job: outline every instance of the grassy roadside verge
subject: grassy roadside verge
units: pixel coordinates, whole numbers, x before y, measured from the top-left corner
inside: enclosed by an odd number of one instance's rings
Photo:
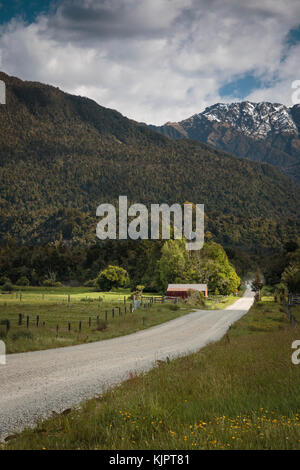
[[[120,386],[112,389],[99,398],[87,402],[78,410],[44,421],[34,430],[26,431],[7,442],[7,449],[229,449],[300,449],[300,367],[291,363],[291,342],[300,338],[300,328],[292,328],[280,306],[270,301],[262,301],[255,305],[248,314],[233,326],[222,340],[207,347],[193,355],[159,364],[150,372],[131,378]]]
[[[195,306],[183,303],[175,304],[153,304],[151,308],[141,308],[130,314],[130,306],[131,302],[128,298],[130,294],[128,289],[119,289],[115,292],[96,292],[92,289],[84,287],[73,288],[69,287],[52,288],[36,287],[27,287],[20,290],[0,295],[0,340],[5,341],[8,354],[62,347],[108,339],[136,332],[177,318],[192,311]],[[222,297],[218,306],[208,305],[199,308],[223,308],[236,300],[235,296]],[[18,324],[19,313],[23,315],[22,325]],[[9,320],[9,330],[7,334],[7,320]],[[28,328],[27,325],[27,317],[29,317]],[[147,294],[149,298],[152,294]]]
[[[236,295],[233,295],[233,294],[221,297],[220,301],[214,302],[207,301],[206,303],[208,309],[214,309],[212,310],[220,309],[224,309],[230,306],[231,305],[244,295],[246,289],[247,288],[243,286]]]
[[[98,341],[126,335],[175,319],[192,311],[192,307],[184,304],[156,304],[149,308],[140,308],[131,313],[127,304],[127,314],[123,304],[101,304],[101,311],[96,302],[90,303],[77,302],[69,306],[49,303],[33,308],[31,304],[23,305],[21,310],[24,315],[23,326],[17,326],[17,308],[13,305],[6,309],[4,314],[0,316],[0,339],[4,340],[8,354],[54,348]],[[4,317],[11,320],[11,328],[7,335]],[[39,312],[39,327],[36,326],[36,315],[32,315],[32,311]],[[29,328],[26,327],[26,314],[31,314]],[[108,321],[105,320],[105,311],[108,311]],[[67,330],[69,321],[71,325],[71,331]],[[117,305],[121,305],[120,315]],[[79,321],[81,321],[81,329],[79,329]],[[55,330],[58,323],[59,331]],[[100,317],[97,323],[97,316]],[[91,324],[88,322],[91,317]],[[111,313],[114,308],[114,314]]]

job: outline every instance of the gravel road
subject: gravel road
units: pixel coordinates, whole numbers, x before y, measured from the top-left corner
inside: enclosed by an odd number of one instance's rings
[[[0,365],[0,440],[27,427],[33,426],[39,419],[49,417],[53,411],[58,413],[102,392],[107,388],[128,378],[130,371],[148,370],[159,360],[184,355],[198,350],[210,342],[220,339],[225,333],[230,325],[244,315],[253,303],[253,295],[248,289],[244,296],[226,309],[212,311],[200,310],[160,325],[130,335],[94,343],[49,350],[7,355],[7,365]]]

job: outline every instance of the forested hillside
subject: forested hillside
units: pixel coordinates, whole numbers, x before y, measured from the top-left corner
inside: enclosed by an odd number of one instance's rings
[[[95,243],[96,211],[99,203],[116,201],[119,195],[127,195],[130,202],[153,203],[169,203],[189,201],[205,204],[206,217],[206,230],[210,238],[225,245],[252,251],[280,248],[286,241],[294,239],[299,230],[299,188],[272,166],[240,159],[213,149],[206,145],[190,140],[171,140],[123,116],[118,112],[104,108],[89,99],[70,95],[50,86],[18,80],[1,73],[0,78],[7,84],[7,105],[0,106],[0,188],[0,236],[2,241],[11,239],[32,244],[52,241],[60,237],[73,243]]]

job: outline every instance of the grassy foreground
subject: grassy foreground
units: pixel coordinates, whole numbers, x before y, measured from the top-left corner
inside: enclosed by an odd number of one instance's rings
[[[28,430],[7,442],[7,449],[300,449],[300,365],[293,365],[291,361],[291,342],[300,338],[300,328],[291,327],[281,307],[270,300],[257,303],[249,313],[233,326],[222,340],[207,347],[195,354],[172,361],[161,362],[150,372],[136,376],[132,375],[128,381],[112,389],[99,398],[88,401],[80,408],[43,422],[34,430]]]

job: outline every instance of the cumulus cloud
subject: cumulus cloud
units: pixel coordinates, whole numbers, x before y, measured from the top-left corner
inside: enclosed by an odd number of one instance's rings
[[[0,29],[0,66],[2,70],[25,79],[38,80],[58,86],[71,93],[80,94],[94,99],[102,105],[119,110],[125,115],[136,120],[160,124],[169,121],[181,120],[220,100],[219,89],[227,83],[251,73],[263,82],[268,82],[268,88],[253,91],[248,99],[276,101],[290,104],[292,81],[300,78],[297,74],[298,45],[289,47],[286,41],[288,32],[297,26],[300,18],[300,4],[298,0],[251,0],[247,3],[234,0],[62,0],[53,14],[39,16],[33,24],[25,24],[19,20],[14,20]]]

